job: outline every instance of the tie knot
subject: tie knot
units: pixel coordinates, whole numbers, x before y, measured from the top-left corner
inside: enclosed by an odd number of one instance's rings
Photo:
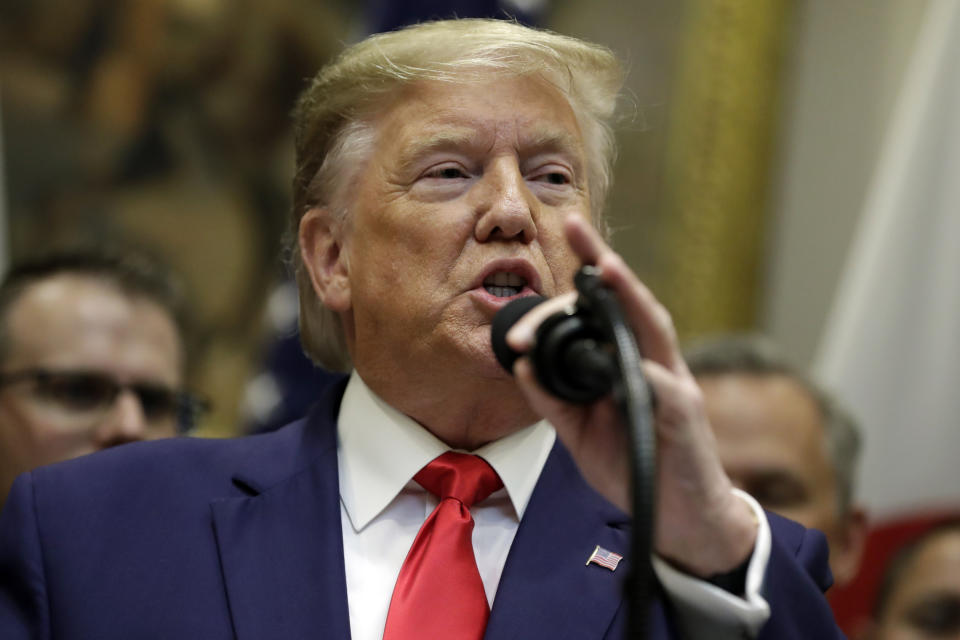
[[[451,496],[469,508],[474,504],[482,501],[495,491],[503,486],[502,481],[492,467],[483,459],[475,455],[452,452],[446,452],[429,463],[413,477],[419,484],[442,500]]]

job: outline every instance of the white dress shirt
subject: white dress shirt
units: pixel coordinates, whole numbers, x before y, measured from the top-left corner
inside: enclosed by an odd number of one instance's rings
[[[422,525],[439,500],[411,479],[429,461],[451,449],[428,431],[378,398],[354,371],[347,386],[338,416],[338,455],[342,526],[350,626],[353,640],[381,640],[393,588],[406,555]],[[484,458],[497,472],[505,486],[470,509],[474,521],[473,546],[488,601],[492,606],[506,558],[524,512],[556,437],[553,427],[543,421],[471,452]],[[693,628],[679,621],[691,638],[720,638],[717,625],[729,627],[731,637],[742,638],[745,630],[752,636],[769,615],[769,609],[760,592],[769,553],[769,527],[758,504],[749,499],[759,518],[758,540],[747,574],[747,595],[741,599],[712,585],[682,574],[655,557],[654,568],[674,604],[685,614],[689,612]],[[705,636],[703,630],[701,619],[710,624]]]

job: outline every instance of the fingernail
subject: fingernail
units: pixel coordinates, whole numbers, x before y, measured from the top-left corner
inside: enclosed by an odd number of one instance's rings
[[[508,343],[515,348],[526,349],[532,344],[534,335],[532,329],[523,324],[518,324],[509,330],[506,337]]]

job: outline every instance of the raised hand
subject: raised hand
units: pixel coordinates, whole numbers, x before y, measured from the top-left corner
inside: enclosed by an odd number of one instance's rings
[[[655,547],[660,556],[692,574],[706,576],[735,568],[751,553],[757,530],[753,512],[746,503],[731,493],[731,484],[720,464],[713,435],[706,417],[701,392],[682,357],[670,314],[583,217],[572,215],[565,222],[565,234],[572,249],[582,262],[599,268],[601,279],[617,296],[626,319],[633,330],[643,358],[643,371],[656,398],[657,476],[657,523]],[[625,512],[630,510],[629,463],[627,434],[612,399],[608,397],[588,406],[568,404],[548,394],[538,385],[528,358],[519,359],[513,372],[532,407],[555,426],[558,435],[571,453],[588,483]],[[507,334],[508,345],[523,354],[533,345],[536,328],[548,316],[575,301],[575,292],[546,301],[527,314]]]

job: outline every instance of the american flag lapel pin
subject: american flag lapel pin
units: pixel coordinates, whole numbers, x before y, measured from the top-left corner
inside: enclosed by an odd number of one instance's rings
[[[597,545],[585,564],[588,566],[592,563],[608,569],[612,571],[616,570],[618,563],[622,560],[623,556]]]

